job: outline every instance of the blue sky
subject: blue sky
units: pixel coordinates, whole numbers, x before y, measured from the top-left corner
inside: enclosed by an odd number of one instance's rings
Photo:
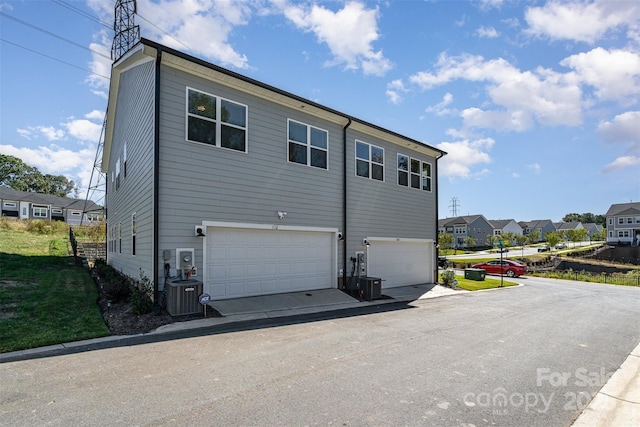
[[[439,216],[452,216],[452,198],[457,200],[457,215],[484,214],[488,219],[559,220],[568,212],[604,214],[611,204],[640,200],[640,3],[633,1],[367,1],[296,2],[290,1],[138,0],[136,22],[141,28],[142,36],[449,152],[439,163]],[[113,0],[0,1],[0,153],[16,156],[45,173],[67,176],[78,184],[84,197],[90,178],[105,113],[113,29]]]

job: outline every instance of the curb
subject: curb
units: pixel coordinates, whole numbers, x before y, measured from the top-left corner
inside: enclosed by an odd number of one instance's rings
[[[586,408],[570,427],[640,426],[640,344],[639,344],[629,355],[620,367],[595,396]]]

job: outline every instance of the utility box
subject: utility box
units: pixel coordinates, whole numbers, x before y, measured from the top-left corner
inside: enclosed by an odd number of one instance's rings
[[[361,276],[358,280],[359,287],[360,291],[360,297],[365,300],[370,301],[381,298],[381,285],[382,279],[373,277]]]
[[[477,268],[468,268],[464,270],[464,275],[465,279],[467,279],[479,281],[484,281],[485,279],[486,274],[485,270]]]
[[[176,280],[169,282],[165,289],[166,293],[166,308],[168,313],[172,316],[178,316],[202,313],[203,309],[199,301],[199,297],[203,292],[203,282],[193,279],[187,280]]]

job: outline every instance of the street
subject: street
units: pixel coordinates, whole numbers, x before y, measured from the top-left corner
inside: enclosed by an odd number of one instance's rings
[[[640,289],[627,287],[522,277],[517,280],[524,286],[449,296],[403,304],[388,305],[388,309],[367,314],[331,316],[321,320],[164,341],[0,364],[0,426],[44,425],[229,425],[292,426],[304,425],[569,426],[640,340]]]

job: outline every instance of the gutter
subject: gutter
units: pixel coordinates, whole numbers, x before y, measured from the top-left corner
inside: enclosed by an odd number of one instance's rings
[[[161,48],[157,47],[157,54],[155,68],[155,94],[154,117],[154,144],[153,155],[154,159],[153,186],[153,192],[154,196],[153,203],[153,221],[152,264],[154,291],[153,300],[154,306],[159,304],[159,276],[158,271],[159,265],[158,261],[159,251],[158,245],[159,235],[159,202],[158,198],[159,190],[159,178],[160,174],[159,170],[160,124],[160,87],[162,52]]]

